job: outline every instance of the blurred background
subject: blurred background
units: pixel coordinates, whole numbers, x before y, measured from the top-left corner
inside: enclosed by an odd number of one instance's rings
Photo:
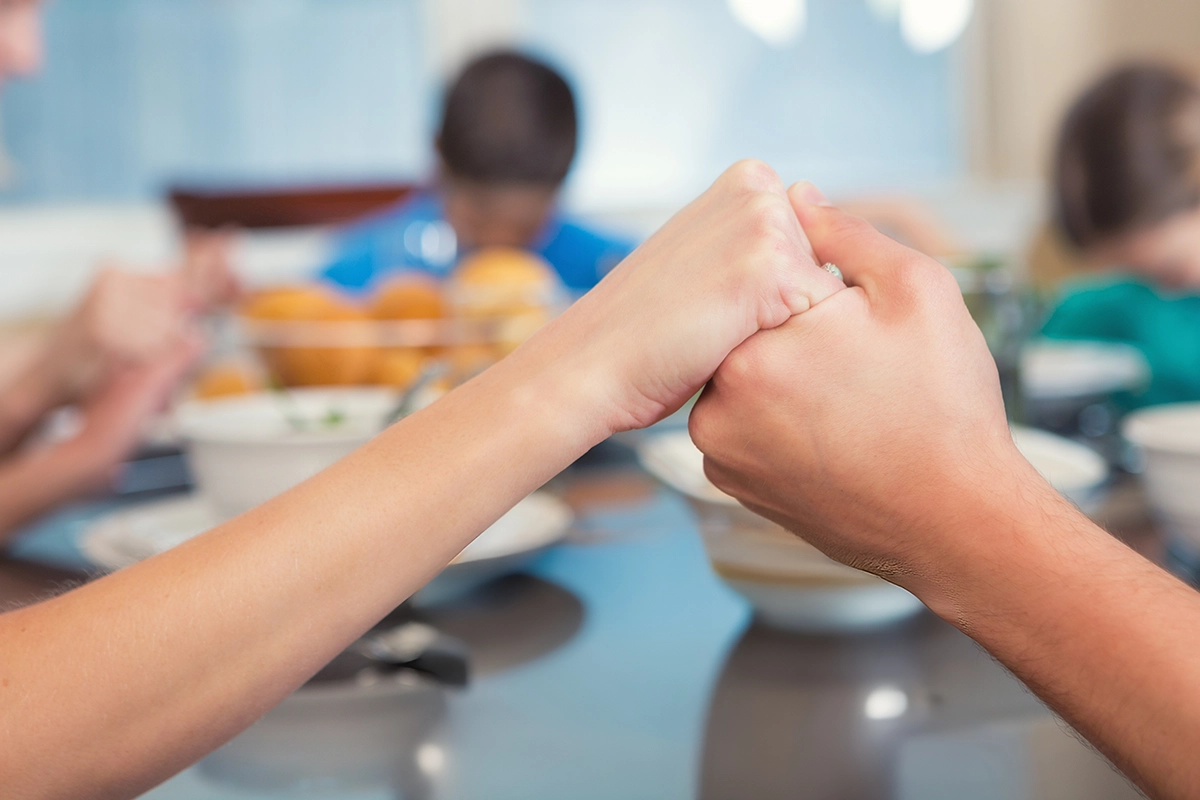
[[[1066,102],[1105,66],[1131,55],[1189,58],[1200,35],[1200,9],[1182,0],[935,1],[865,0],[396,0],[59,0],[45,7],[47,65],[39,76],[11,85],[0,103],[4,152],[0,204],[0,315],[24,315],[67,305],[101,255],[149,264],[169,253],[174,229],[163,200],[171,186],[222,188],[420,181],[432,169],[431,139],[442,89],[469,57],[490,46],[514,43],[558,66],[574,84],[582,109],[581,150],[565,194],[568,207],[641,236],[738,158],[752,156],[768,160],[789,180],[811,179],[833,196],[915,194],[929,201],[968,247],[1018,252],[1041,216],[1049,145]],[[249,262],[252,280],[302,272],[318,255],[283,251]]]

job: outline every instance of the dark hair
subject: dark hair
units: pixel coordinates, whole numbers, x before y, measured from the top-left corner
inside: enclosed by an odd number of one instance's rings
[[[1068,241],[1083,249],[1145,226],[1157,224],[1178,213],[1200,205],[1200,89],[1187,76],[1159,65],[1128,65],[1111,72],[1083,94],[1071,108],[1060,131],[1054,167],[1056,217]]]
[[[497,51],[474,60],[460,74],[446,95],[437,144],[445,166],[453,176],[483,183],[561,184],[569,171],[577,146],[576,104],[570,87],[563,77],[548,66],[516,52]]]
[[[1059,135],[1054,168],[1056,218],[1063,232],[1076,247],[1086,248],[1200,205],[1200,89],[1188,77],[1162,65],[1126,65],[1110,73],[1082,95],[1068,113]]]

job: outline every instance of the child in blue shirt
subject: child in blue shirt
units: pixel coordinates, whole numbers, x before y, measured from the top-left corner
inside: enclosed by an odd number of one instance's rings
[[[418,270],[440,275],[447,273],[461,253],[484,247],[521,247],[541,255],[557,272],[566,286],[578,294],[591,288],[633,249],[632,243],[600,234],[556,211],[558,193],[570,169],[577,147],[577,116],[574,96],[567,82],[550,67],[515,52],[495,52],[469,64],[447,92],[436,142],[439,165],[434,185],[386,211],[348,228],[340,236],[334,260],[321,275],[346,290],[367,291],[386,275],[405,270]]]

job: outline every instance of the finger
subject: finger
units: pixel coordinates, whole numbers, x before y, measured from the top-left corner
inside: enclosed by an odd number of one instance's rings
[[[833,263],[839,267],[847,284],[861,287],[874,299],[886,298],[890,293],[921,273],[944,273],[945,269],[936,261],[904,246],[877,230],[865,221],[818,200],[811,194],[804,196],[796,192],[788,194],[798,219],[812,245],[818,261]]]
[[[796,198],[802,198],[805,202],[828,203],[819,189],[809,182],[803,181],[795,184],[788,188],[787,194],[794,209],[797,202]],[[797,217],[798,234],[804,250],[812,259],[817,266],[821,266],[823,262],[818,262],[815,252],[809,239]]]

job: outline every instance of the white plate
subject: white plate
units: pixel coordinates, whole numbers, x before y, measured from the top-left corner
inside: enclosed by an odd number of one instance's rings
[[[106,570],[116,570],[169,549],[219,524],[220,518],[207,501],[198,495],[189,496],[146,503],[115,511],[96,520],[84,530],[78,542],[79,549],[94,565]],[[486,568],[491,565],[512,564],[518,570],[529,557],[560,541],[565,536],[573,521],[573,513],[564,502],[547,492],[536,492],[521,501],[465,548],[442,575],[454,572],[459,568],[474,575],[489,573],[491,578],[498,576]]]
[[[1047,400],[1085,397],[1108,394],[1118,391],[1137,389],[1149,379],[1149,367],[1143,354],[1131,345],[1110,342],[1041,340],[1029,344],[1023,349],[1021,357],[1021,379],[1025,396],[1037,400]]]

